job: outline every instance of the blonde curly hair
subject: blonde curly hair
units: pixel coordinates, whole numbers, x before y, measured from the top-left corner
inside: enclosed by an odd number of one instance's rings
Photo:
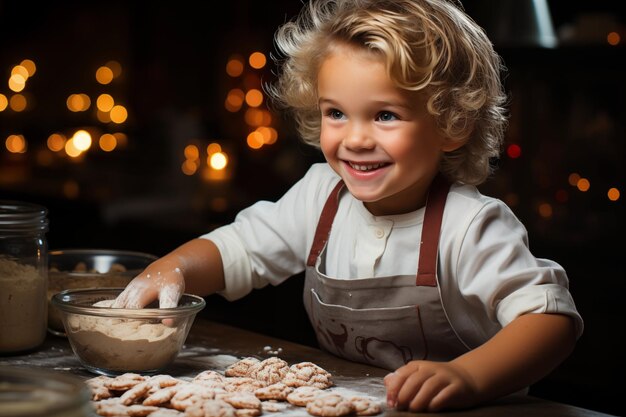
[[[500,155],[506,122],[504,105],[506,100],[499,74],[504,70],[501,60],[483,30],[458,5],[446,0],[311,0],[295,19],[280,26],[274,37],[279,56],[273,58],[278,66],[277,81],[266,88],[277,107],[292,112],[300,135],[306,143],[319,148],[321,117],[318,105],[317,86],[318,71],[326,56],[340,43],[367,50],[380,55],[384,61],[390,78],[401,88],[413,91],[425,91],[428,97],[427,110],[435,117],[438,128],[451,141],[465,141],[464,145],[453,151],[444,154],[439,170],[451,180],[474,185],[482,183],[492,172],[490,160]]]

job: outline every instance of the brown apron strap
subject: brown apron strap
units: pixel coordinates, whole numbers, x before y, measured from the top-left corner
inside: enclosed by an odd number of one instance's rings
[[[451,184],[440,174],[438,174],[431,185],[426,204],[420,246],[420,250],[416,283],[417,286],[436,286],[437,282],[436,278],[438,247],[443,214],[448,192]]]
[[[322,210],[315,234],[313,242],[307,262],[307,266],[315,266],[316,260],[326,244],[329,236],[333,221],[337,211],[339,199],[338,197],[340,192],[344,185],[343,180],[340,180],[330,194]]]

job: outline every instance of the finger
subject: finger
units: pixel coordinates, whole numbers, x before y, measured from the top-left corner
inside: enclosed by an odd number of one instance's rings
[[[144,282],[137,280],[130,283],[122,293],[126,293],[123,299],[123,305],[121,302],[123,308],[136,309],[141,309],[157,298],[157,294],[156,289]]]
[[[114,301],[111,307],[114,308],[124,308],[127,302],[128,294],[128,288],[125,288],[118,296]]]
[[[433,375],[432,370],[427,367],[422,367],[409,375],[400,389],[397,395],[397,408],[404,410],[411,407],[411,403],[421,390],[424,383],[430,379]]]
[[[393,408],[396,406],[397,393],[399,388],[396,381],[398,377],[396,373],[393,372],[386,375],[383,380],[386,388],[386,393],[387,406]]]
[[[396,371],[385,376],[384,381],[387,393],[387,403],[389,407],[398,407],[398,397],[399,393],[405,384],[407,379],[420,368],[418,363],[414,362],[410,364],[399,367]]]
[[[182,295],[182,289],[178,285],[174,284],[168,284],[163,287],[159,292],[159,308],[173,308],[177,307],[179,301]]]
[[[432,375],[422,382],[419,389],[412,398],[409,405],[409,410],[413,412],[424,411],[432,411],[430,409],[433,398],[437,396],[448,384],[445,380],[434,375]]]

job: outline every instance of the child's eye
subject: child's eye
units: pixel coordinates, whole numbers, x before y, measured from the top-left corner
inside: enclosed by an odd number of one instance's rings
[[[343,112],[340,111],[336,109],[331,109],[326,112],[329,118],[338,120],[343,118],[344,116]]]
[[[390,112],[384,111],[385,112],[381,112],[378,116],[377,119],[381,121],[390,121],[395,120],[397,119],[396,115]]]

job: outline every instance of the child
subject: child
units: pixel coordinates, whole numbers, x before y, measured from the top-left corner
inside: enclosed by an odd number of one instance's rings
[[[553,261],[535,258],[529,250],[526,230],[507,206],[498,200],[480,194],[476,187],[490,175],[489,159],[498,156],[506,122],[503,107],[505,100],[499,76],[500,60],[483,31],[452,2],[443,0],[312,0],[297,19],[282,26],[275,37],[282,56],[278,81],[269,90],[279,106],[292,111],[303,140],[322,150],[327,163],[315,164],[277,203],[261,201],[240,212],[233,223],[186,243],[154,263],[132,281],[116,302],[116,306],[139,308],[158,298],[162,307],[174,306],[183,291],[204,295],[218,292],[231,301],[268,284],[276,285],[306,269],[304,304],[321,347],[341,357],[394,370],[385,379],[388,405],[402,410],[427,411],[468,407],[523,389],[551,372],[571,351],[584,326],[569,292],[566,272]]]

